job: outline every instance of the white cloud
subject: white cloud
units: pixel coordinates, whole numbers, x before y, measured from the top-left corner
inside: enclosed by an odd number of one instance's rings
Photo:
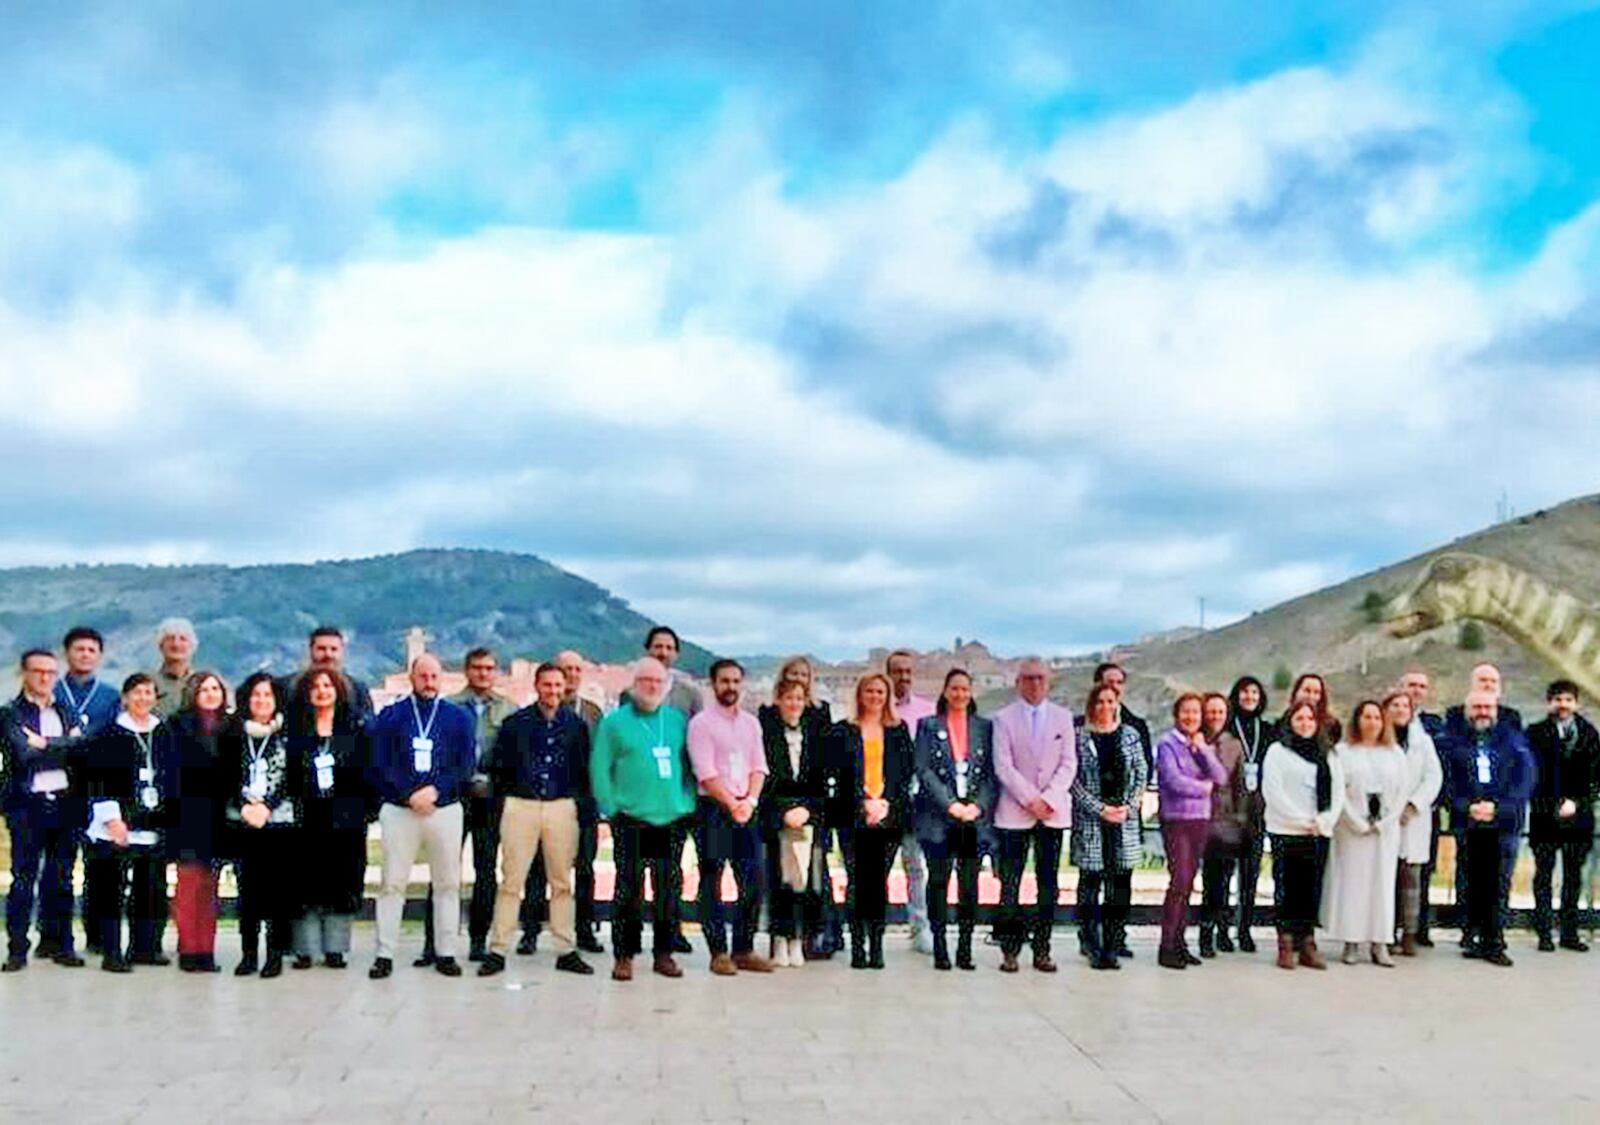
[[[58,151],[0,171],[0,214],[31,218],[39,231],[0,233],[0,246],[38,255],[46,232],[89,229],[121,281],[47,314],[30,307],[0,266],[0,399],[27,403],[26,436],[38,451],[95,448],[96,474],[149,497],[149,524],[186,511],[239,512],[242,498],[270,488],[294,514],[293,531],[223,522],[202,536],[164,529],[158,543],[109,527],[95,546],[46,535],[0,545],[12,561],[103,555],[105,540],[133,557],[318,557],[490,539],[553,555],[723,651],[849,650],[885,642],[945,643],[956,634],[1050,652],[1193,621],[1197,595],[1231,615],[1309,591],[1371,560],[1385,535],[1422,547],[1492,475],[1554,496],[1589,485],[1570,458],[1486,456],[1540,432],[1526,387],[1558,376],[1574,404],[1589,402],[1592,371],[1539,372],[1485,349],[1592,300],[1600,209],[1569,222],[1528,266],[1486,279],[1448,237],[1482,201],[1484,166],[1522,162],[1496,90],[1454,108],[1395,66],[1389,46],[1342,70],[1297,70],[1097,124],[1074,125],[1033,155],[999,144],[977,116],[957,122],[892,180],[797,197],[763,133],[760,107],[732,106],[721,134],[659,183],[646,209],[672,220],[656,233],[606,234],[510,226],[428,238],[381,224],[344,260],[312,265],[257,250],[253,268],[227,293],[157,284],[120,253],[144,208],[143,174],[97,150]],[[510,125],[498,120],[446,137],[417,90],[402,87],[328,107],[311,149],[357,201],[442,175],[465,153],[471,191],[512,192],[482,154]],[[536,119],[528,132],[593,171],[619,159],[613,137],[555,133]],[[201,161],[183,173],[225,202],[233,187]],[[1017,57],[1019,81],[1067,81],[1034,58]],[[812,326],[835,342],[809,350],[793,340]],[[341,477],[319,468],[348,449]],[[533,195],[560,197],[560,175]]]

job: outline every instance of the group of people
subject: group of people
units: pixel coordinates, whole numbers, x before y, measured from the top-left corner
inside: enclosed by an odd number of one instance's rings
[[[852,969],[882,969],[891,870],[902,857],[915,943],[939,970],[974,970],[980,869],[987,857],[1001,882],[993,934],[1003,972],[1017,973],[1025,946],[1036,971],[1050,973],[1063,843],[1078,871],[1078,949],[1096,971],[1120,969],[1135,871],[1143,856],[1147,791],[1155,790],[1168,876],[1157,963],[1182,970],[1238,948],[1251,953],[1260,862],[1272,854],[1278,967],[1326,968],[1316,934],[1342,945],[1342,960],[1388,966],[1430,944],[1428,890],[1441,829],[1455,834],[1465,954],[1509,966],[1503,931],[1511,871],[1525,819],[1536,859],[1535,920],[1541,949],[1554,949],[1553,868],[1561,863],[1560,945],[1579,952],[1578,893],[1600,795],[1600,735],[1578,712],[1578,688],[1563,680],[1548,687],[1549,716],[1527,727],[1500,699],[1499,671],[1480,665],[1464,702],[1441,716],[1427,711],[1430,681],[1420,670],[1338,720],[1322,677],[1302,674],[1276,719],[1261,681],[1243,676],[1228,694],[1182,694],[1161,737],[1124,703],[1125,670],[1100,664],[1080,716],[1051,698],[1051,668],[1034,658],[1018,665],[1015,698],[990,715],[979,714],[969,673],[948,671],[936,700],[917,695],[909,651],[860,678],[841,720],[812,695],[812,667],[801,657],[782,665],[771,700],[749,711],[742,665],[726,658],[710,666],[709,698],[674,670],[680,641],[669,627],[652,628],[627,690],[608,714],[581,693],[584,659],[568,651],[535,670],[535,700],[521,709],[494,690],[498,664],[488,648],[466,654],[464,692],[443,699],[439,659],[424,653],[409,667],[410,693],[375,713],[368,688],[343,670],[344,639],[336,628],[312,631],[305,670],[285,678],[258,671],[231,690],[217,673],[193,668],[194,628],[175,618],[157,631],[162,667],[112,687],[96,678],[105,642],[93,628],[73,628],[63,640],[64,676],[49,649],[22,655],[22,691],[0,714],[12,870],[5,972],[26,968],[30,955],[77,967],[73,871],[83,853],[85,943],[111,973],[164,963],[168,863],[177,865],[171,911],[182,970],[215,972],[218,872],[231,863],[237,881],[242,975],[280,976],[285,966],[345,968],[364,891],[369,823],[377,821],[382,855],[373,979],[392,975],[412,866],[424,857],[431,881],[421,965],[458,977],[463,846],[471,842],[476,873],[468,914],[469,958],[485,978],[505,971],[511,951],[533,952],[545,912],[560,971],[591,975],[584,953],[600,953],[593,902],[600,824],[613,840],[612,979],[630,981],[649,912],[653,972],[680,977],[682,856],[692,836],[699,869],[697,912],[714,975],[774,971],[848,951]],[[828,863],[835,843],[844,857],[847,893],[839,910]],[[1201,882],[1197,956],[1187,942],[1195,882]],[[957,920],[953,957],[948,936],[952,876]],[[767,956],[755,949],[763,912],[768,920]],[[737,894],[724,902],[725,867]]]

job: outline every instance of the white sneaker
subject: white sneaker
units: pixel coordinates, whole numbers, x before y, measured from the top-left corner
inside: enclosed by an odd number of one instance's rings
[[[771,958],[776,968],[789,968],[788,943],[783,939],[775,939],[773,943],[773,954]]]
[[[787,946],[788,966],[792,968],[802,968],[805,962],[802,942],[798,939],[788,939]]]

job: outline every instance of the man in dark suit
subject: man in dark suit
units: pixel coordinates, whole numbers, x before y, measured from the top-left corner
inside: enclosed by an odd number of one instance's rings
[[[1578,712],[1579,688],[1570,680],[1556,680],[1547,689],[1548,716],[1528,728],[1527,737],[1537,775],[1530,804],[1529,837],[1536,864],[1534,880],[1535,922],[1541,952],[1555,951],[1552,933],[1552,882],[1558,856],[1561,864],[1560,946],[1568,950],[1585,953],[1589,947],[1578,937],[1578,902],[1584,866],[1592,846],[1595,823],[1593,805],[1600,792],[1600,732]]]

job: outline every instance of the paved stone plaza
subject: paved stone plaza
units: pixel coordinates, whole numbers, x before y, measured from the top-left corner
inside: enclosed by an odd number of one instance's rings
[[[372,927],[360,927],[352,970],[289,972],[277,982],[141,968],[128,979],[43,964],[0,980],[1,1120],[74,1122],[483,1120],[612,1121],[1066,1121],[1600,1120],[1600,955],[1534,954],[1524,933],[1513,937],[1514,970],[1466,962],[1445,945],[1395,970],[1335,965],[1326,973],[1276,971],[1265,945],[1253,958],[1235,954],[1180,975],[1154,966],[1152,929],[1134,931],[1137,960],[1117,975],[1088,972],[1068,931],[1058,931],[1059,975],[1000,975],[994,948],[981,945],[979,972],[937,974],[892,931],[885,972],[853,972],[837,961],[764,977],[711,978],[698,954],[678,982],[642,973],[631,985],[555,974],[545,949],[491,981],[447,979],[403,964],[386,984],[367,981]],[[237,939],[227,932],[219,945],[230,970]]]

